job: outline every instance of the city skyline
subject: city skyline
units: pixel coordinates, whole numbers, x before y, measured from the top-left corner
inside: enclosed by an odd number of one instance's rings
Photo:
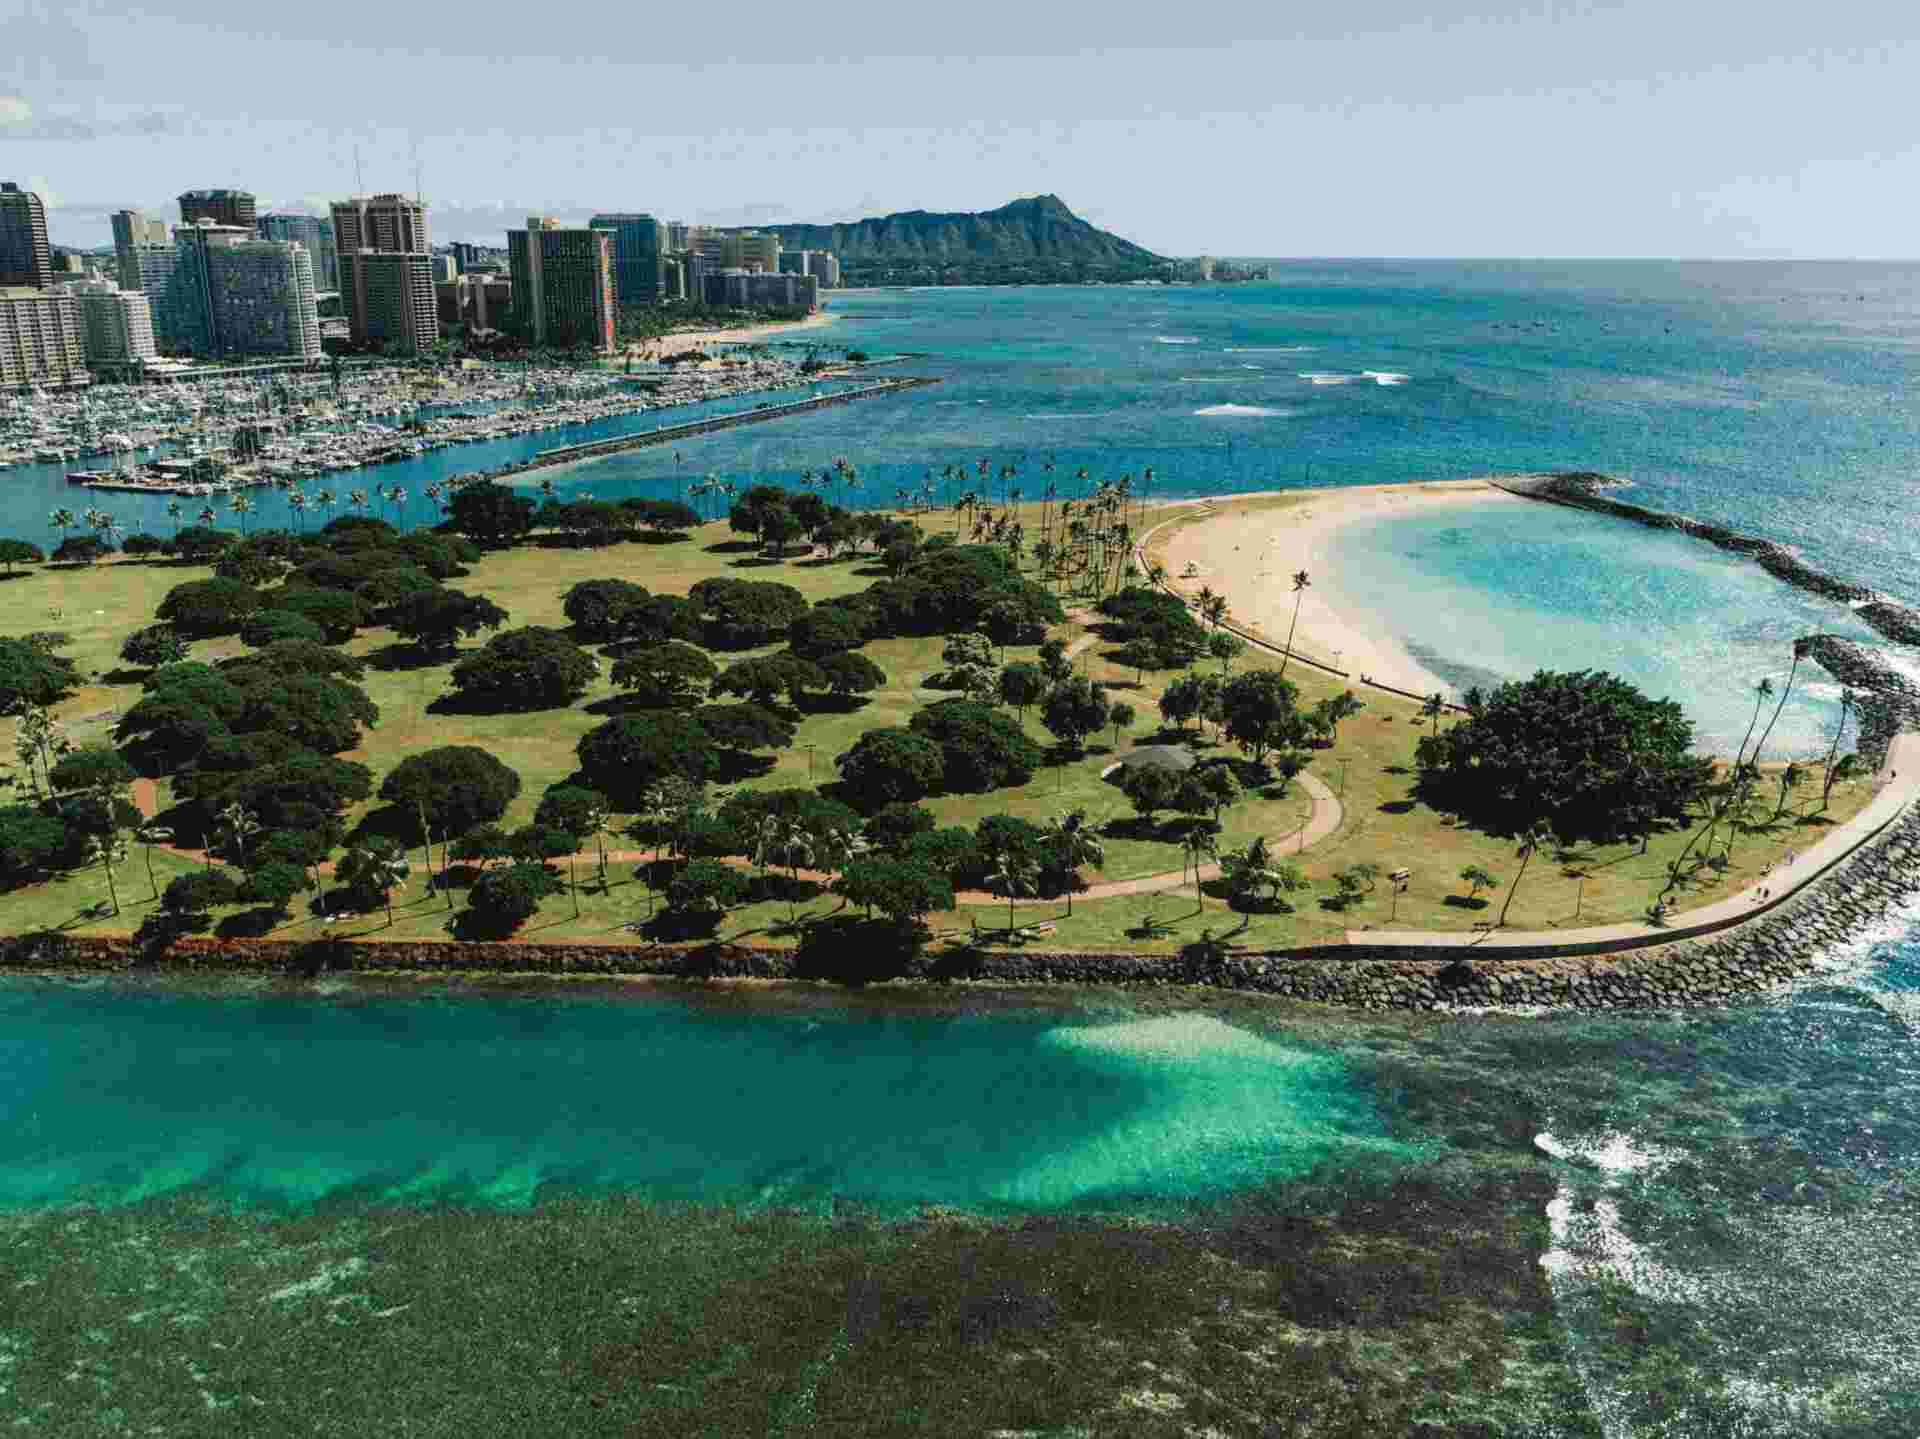
[[[1232,0],[1210,11],[1205,32],[1139,41],[1112,34],[1114,17],[987,3],[969,14],[967,42],[932,22],[855,0],[829,34],[751,22],[776,11],[750,6],[720,52],[692,18],[606,9],[592,58],[565,53],[567,31],[530,32],[484,4],[462,24],[356,1],[262,26],[234,5],[202,3],[127,28],[83,7],[56,10],[39,0],[9,30],[23,42],[0,65],[0,146],[8,173],[47,196],[55,244],[105,246],[111,211],[132,206],[159,215],[184,188],[247,187],[265,210],[320,213],[335,195],[393,189],[424,194],[441,237],[498,243],[530,213],[582,225],[598,210],[719,224],[835,221],[910,209],[977,211],[1050,190],[1094,223],[1165,255],[1880,257],[1912,255],[1920,155],[1895,139],[1905,131],[1905,78],[1920,19],[1887,3],[1792,15],[1710,0],[1679,8],[1649,3],[1484,3],[1438,16],[1408,0],[1383,0],[1362,16],[1290,15]],[[278,57],[302,46],[324,55],[326,83],[289,91]],[[223,77],[218,92],[183,103],[176,82],[189,63]],[[632,94],[659,123],[634,122]]]

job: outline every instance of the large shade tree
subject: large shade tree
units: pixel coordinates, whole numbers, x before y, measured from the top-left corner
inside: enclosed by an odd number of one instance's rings
[[[1661,823],[1681,821],[1711,776],[1710,762],[1692,752],[1693,726],[1675,701],[1651,699],[1626,681],[1603,671],[1539,672],[1528,680],[1505,683],[1489,694],[1475,688],[1465,695],[1466,719],[1420,740],[1416,755],[1423,798],[1491,830],[1518,835],[1543,824],[1562,839],[1607,842],[1640,835]]]

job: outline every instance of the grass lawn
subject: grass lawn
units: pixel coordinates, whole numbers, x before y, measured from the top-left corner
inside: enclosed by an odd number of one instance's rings
[[[1421,723],[1414,703],[1366,691],[1366,708],[1343,726],[1334,748],[1314,753],[1309,769],[1342,796],[1345,818],[1337,832],[1296,859],[1313,887],[1290,914],[1255,915],[1237,941],[1280,946],[1337,940],[1347,929],[1388,926],[1465,931],[1497,915],[1519,866],[1509,841],[1450,826],[1413,798],[1412,754]],[[781,580],[813,599],[860,590],[878,573],[867,561],[769,563],[751,554],[719,522],[673,544],[627,544],[601,550],[526,548],[488,555],[454,586],[486,594],[510,613],[509,625],[565,626],[560,597],[577,580],[619,576],[674,594],[716,573]],[[76,742],[106,740],[117,715],[138,698],[137,677],[120,670],[117,648],[174,584],[209,573],[203,568],[112,560],[89,568],[43,568],[11,581],[1,634],[60,628],[87,682],[60,710]],[[592,708],[615,693],[605,678],[569,709],[494,715],[439,714],[431,706],[446,692],[449,663],[423,668],[371,668],[364,683],[383,717],[350,758],[368,764],[377,781],[406,755],[440,744],[485,746],[520,772],[523,788],[506,822],[525,822],[548,785],[574,773],[576,740],[604,717]],[[1113,759],[1115,735],[1092,736],[1084,756],[1048,764],[1021,790],[938,797],[928,803],[941,824],[969,825],[998,812],[1038,821],[1078,807],[1105,831],[1106,863],[1085,875],[1092,884],[1180,871],[1180,847],[1140,833],[1128,801],[1099,774]],[[1633,847],[1534,856],[1507,920],[1518,929],[1610,922],[1637,918],[1652,899],[1686,835],[1656,835],[1646,856]],[[879,640],[865,648],[889,682],[856,710],[805,715],[795,743],[753,787],[825,783],[834,777],[833,759],[869,728],[899,724],[936,695],[921,684],[940,665],[941,640]],[[1198,910],[1192,884],[1174,893],[1075,902],[1018,901],[1018,922],[1054,921],[1050,944],[1163,949],[1241,923],[1217,897]],[[1872,789],[1865,780],[1839,786],[1827,816],[1813,816],[1821,781],[1816,769],[1793,795],[1783,820],[1740,838],[1730,870],[1683,898],[1683,906],[1718,898],[1863,805]],[[528,938],[627,941],[623,925],[648,913],[648,892],[623,863],[603,893],[556,897],[522,931]],[[50,924],[110,933],[130,929],[139,910],[125,901],[120,918],[75,919],[106,892],[98,868],[0,897],[0,929],[14,933]],[[1298,785],[1252,795],[1223,814],[1222,849],[1263,834],[1292,861],[1286,837],[1299,832],[1312,806]],[[1110,646],[1096,636],[1076,664],[1139,711],[1120,749],[1158,733],[1157,696],[1178,672],[1137,674],[1106,659]],[[399,938],[437,936],[447,914],[416,882],[396,895],[396,924],[380,913],[336,924],[340,932]],[[1361,861],[1414,871],[1407,893],[1394,906],[1386,883],[1345,914],[1323,908],[1335,871]],[[721,936],[763,938],[789,915],[786,902],[768,902],[731,912],[720,925]],[[1004,901],[934,918],[936,929],[1002,928],[1009,912]],[[1493,872],[1504,886],[1468,907],[1457,873],[1471,863]],[[1309,705],[1343,687],[1333,678],[1296,664],[1288,672]],[[128,896],[148,894],[138,849],[118,872]],[[373,657],[395,643],[390,632],[370,629],[346,648]],[[237,638],[195,644],[195,658],[216,659],[243,652]],[[1129,935],[1147,914],[1172,928],[1171,936],[1154,944]],[[1025,727],[1044,748],[1054,743],[1031,710]],[[920,520],[931,533],[950,528],[952,517],[939,511]],[[302,918],[281,933],[316,934],[325,921]],[[162,884],[188,862],[159,855]],[[839,901],[821,895],[800,914],[831,912]],[[1137,530],[1181,511],[1148,511]],[[1087,632],[1072,620],[1062,634],[1075,641]],[[1034,650],[1010,647],[1006,659],[1031,658]]]

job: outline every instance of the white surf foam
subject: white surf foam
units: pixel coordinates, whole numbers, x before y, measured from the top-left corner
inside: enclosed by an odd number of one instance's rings
[[[1246,381],[1250,376],[1238,374],[1207,376],[1179,376],[1179,383],[1236,383]]]
[[[1244,354],[1248,353],[1263,354],[1307,353],[1313,351],[1318,347],[1305,345],[1292,346],[1260,347],[1227,347],[1224,352],[1230,354]]]
[[[1156,335],[1154,339],[1156,343],[1171,345],[1186,345],[1199,343],[1199,338],[1191,336],[1176,336]]]
[[[1334,386],[1351,384],[1359,381],[1360,376],[1331,372],[1299,372],[1298,377],[1317,386]]]
[[[1362,377],[1371,379],[1379,386],[1396,386],[1403,385],[1409,382],[1410,378],[1407,374],[1396,372],[1387,372],[1367,370],[1362,372]]]
[[[1230,404],[1220,404],[1199,409],[1193,412],[1196,416],[1213,417],[1275,417],[1287,415],[1292,412],[1267,407]]]

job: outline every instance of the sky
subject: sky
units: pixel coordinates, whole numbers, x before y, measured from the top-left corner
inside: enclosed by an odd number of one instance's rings
[[[1908,258],[1920,255],[1920,136],[1911,99],[1920,63],[1920,7],[1907,0],[1839,0],[1796,7],[1730,0],[1376,0],[1362,6],[1214,0],[1191,11],[1130,0],[972,0],[958,7],[865,0],[702,7],[579,0],[552,10],[477,0],[455,7],[351,0],[301,5],[172,0],[165,15],[89,0],[0,0],[0,174],[44,195],[56,244],[106,245],[110,212],[130,205],[174,222],[180,190],[231,185],[255,192],[263,208],[314,211],[355,189],[422,192],[437,240],[501,241],[530,212],[578,219],[604,208],[721,225],[847,219],[905,209],[976,210],[1050,191],[1091,221],[1166,255],[1477,257]]]

